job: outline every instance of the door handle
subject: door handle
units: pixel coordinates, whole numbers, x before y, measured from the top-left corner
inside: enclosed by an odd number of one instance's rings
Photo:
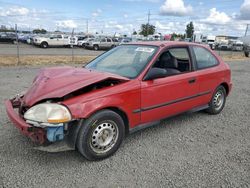
[[[191,79],[187,81],[191,84],[196,82],[196,78],[191,78]]]

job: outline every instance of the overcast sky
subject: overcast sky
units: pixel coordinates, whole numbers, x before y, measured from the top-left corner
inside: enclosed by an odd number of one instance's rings
[[[151,13],[150,18],[150,23],[156,26],[158,32],[165,34],[175,32],[180,33],[184,33],[187,22],[193,21],[195,26],[195,31],[198,33],[219,35],[220,34],[241,36],[245,33],[246,24],[250,22],[250,0],[171,0],[81,0],[35,0],[0,0],[0,25],[13,26],[16,22],[20,28],[25,29],[44,28],[51,31],[58,29],[62,31],[70,31],[73,27],[77,32],[86,31],[86,23],[88,19],[90,32],[102,32],[106,34],[110,34],[115,32],[125,34],[129,34],[134,30],[139,30],[142,23],[147,23],[147,19],[148,9]]]

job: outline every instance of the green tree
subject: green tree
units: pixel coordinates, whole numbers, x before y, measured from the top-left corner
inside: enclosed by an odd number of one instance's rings
[[[142,24],[141,26],[141,30],[140,34],[144,36],[146,36],[151,35],[155,33],[155,26],[154,25],[146,24]]]
[[[193,22],[189,22],[191,23],[187,24],[186,29],[186,37],[188,38],[192,38],[192,37],[194,33],[194,27]]]
[[[48,32],[44,29],[35,29],[34,28],[33,33],[38,34],[46,34]]]
[[[181,34],[173,33],[171,35],[171,39],[169,40],[173,41],[177,39],[184,39],[185,38],[185,34]]]
[[[133,35],[137,35],[137,32],[135,31],[134,30]]]

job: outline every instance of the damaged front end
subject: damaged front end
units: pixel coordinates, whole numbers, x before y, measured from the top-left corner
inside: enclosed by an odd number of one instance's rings
[[[26,120],[27,113],[35,107],[29,108],[25,106],[23,100],[23,96],[16,96],[15,98],[5,101],[6,111],[8,116],[15,126],[20,130],[22,134],[30,138],[35,143],[39,144],[39,147],[34,148],[36,149],[51,152],[55,152],[75,149],[75,144],[77,132],[80,127],[79,125],[80,121],[76,121],[62,122],[55,122],[55,119],[51,119],[54,121],[53,123],[36,121],[31,118]]]
[[[78,132],[81,126],[83,119],[83,117],[72,114],[64,102],[79,96],[83,96],[82,101],[91,99],[91,96],[97,96],[93,94],[99,91],[108,91],[108,88],[113,88],[113,86],[118,85],[129,80],[126,78],[108,73],[97,72],[90,70],[64,67],[62,68],[51,68],[42,70],[40,74],[36,78],[27,92],[23,95],[19,95],[11,99],[5,101],[6,110],[10,119],[20,131],[34,142],[48,146],[55,145],[59,143],[66,142],[70,149],[75,149],[75,144]],[[47,151],[52,149],[45,149],[40,147],[41,150]]]
[[[45,143],[46,139],[46,134],[44,129],[36,127],[34,127],[30,125],[24,120],[20,114],[24,107],[22,105],[21,97],[15,97],[15,98],[8,100],[5,101],[5,105],[7,114],[10,119],[14,124],[21,132],[24,135],[28,137],[34,142],[41,144]]]

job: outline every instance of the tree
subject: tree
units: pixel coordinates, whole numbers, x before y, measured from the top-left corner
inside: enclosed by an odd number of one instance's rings
[[[181,34],[173,33],[171,35],[171,39],[169,40],[173,41],[177,39],[177,40],[180,39],[184,39],[185,38],[185,34]]]
[[[46,34],[48,32],[44,29],[35,29],[34,28],[33,33],[38,34]]]
[[[133,35],[137,35],[137,32],[135,31],[134,30]]]
[[[146,24],[142,24],[141,26],[141,30],[140,34],[144,36],[146,36],[151,35],[155,33],[155,26],[154,25]]]
[[[194,33],[194,27],[193,22],[189,22],[191,23],[187,24],[186,29],[186,37],[188,38],[192,38]]]

